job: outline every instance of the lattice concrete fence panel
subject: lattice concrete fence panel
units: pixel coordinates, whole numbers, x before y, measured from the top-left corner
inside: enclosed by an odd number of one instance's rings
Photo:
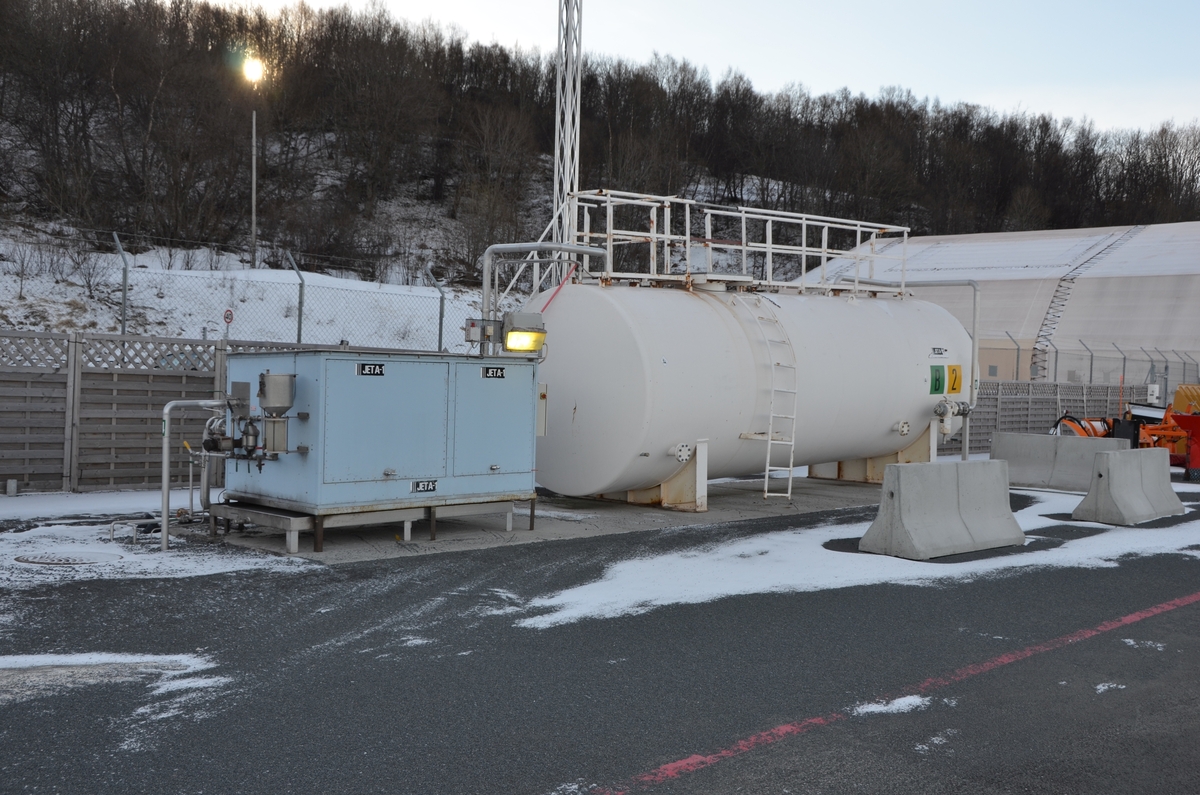
[[[1078,418],[1093,417],[1112,417],[1118,413],[1122,402],[1146,402],[1148,391],[1146,385],[1097,385],[1017,381],[983,381],[980,385],[976,408],[971,417],[971,454],[989,453],[992,435],[997,432],[1045,434],[1064,413]],[[961,436],[956,434],[945,444],[939,446],[940,454],[961,454]]]

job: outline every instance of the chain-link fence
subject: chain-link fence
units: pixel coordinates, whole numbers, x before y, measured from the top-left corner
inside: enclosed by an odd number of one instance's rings
[[[467,350],[461,330],[467,317],[478,313],[479,293],[430,287],[368,283],[316,274],[266,270],[201,272],[130,271],[127,307],[127,331],[202,338],[227,337],[278,342],[363,345],[413,350]]]
[[[984,341],[980,348],[980,378],[986,381],[1043,381],[1051,383],[1127,386],[1158,385],[1162,399],[1169,402],[1179,384],[1200,384],[1200,352],[1195,351],[1121,347],[1109,341],[1093,340],[1079,341],[1078,346],[1051,348],[1046,351],[1044,377],[1031,379],[1034,369],[1032,344],[1014,340],[1008,344]]]
[[[415,350],[468,351],[461,332],[467,318],[479,316],[480,291],[441,287],[427,270],[376,268],[384,276],[407,284],[346,278],[289,268],[292,258],[281,251],[270,261],[285,267],[249,269],[241,252],[212,246],[142,245],[117,246],[112,235],[38,235],[0,242],[0,328],[36,331],[80,331],[204,339],[227,338],[314,344],[348,344]],[[336,273],[351,273],[341,261],[318,263]],[[310,254],[302,258],[311,267]]]

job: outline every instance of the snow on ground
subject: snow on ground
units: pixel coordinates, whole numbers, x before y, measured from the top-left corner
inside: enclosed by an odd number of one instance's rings
[[[1096,535],[1070,540],[1056,547],[978,560],[948,563],[920,562],[885,556],[851,554],[824,548],[825,542],[864,535],[870,523],[838,525],[766,534],[709,547],[620,562],[609,567],[599,580],[528,601],[526,608],[540,613],[517,621],[518,626],[540,629],[582,620],[638,614],[666,605],[702,603],[734,595],[812,591],[882,583],[929,586],[1038,568],[1096,568],[1117,566],[1120,557],[1175,553],[1200,557],[1200,515],[1193,506],[1188,509],[1195,519],[1167,528],[1125,528],[1074,522],[1070,524],[1104,530]],[[1051,492],[1017,491],[1035,498],[1035,503],[1015,515],[1026,535],[1065,523],[1046,515],[1072,513],[1082,496]]]
[[[130,333],[190,339],[227,337],[237,340],[296,342],[300,279],[292,270],[248,269],[233,255],[206,249],[188,251],[155,248],[130,256],[127,326]],[[430,351],[437,348],[440,295],[436,286],[389,284],[305,272],[303,342],[335,345],[344,339],[353,345]],[[0,240],[0,329],[60,332],[81,331],[116,333],[120,327],[122,266],[118,254],[94,253],[90,291],[80,273],[70,273],[66,265],[41,266],[22,281],[13,272],[15,242]],[[469,350],[461,331],[465,318],[479,316],[480,292],[446,287],[443,347],[455,352]],[[227,326],[223,318],[226,309],[233,310],[233,322]]]
[[[164,721],[173,718],[200,720],[207,716],[218,704],[234,680],[228,676],[198,675],[217,666],[208,656],[197,654],[131,654],[88,652],[0,656],[0,706],[95,685],[141,682],[147,686],[146,702],[121,721],[125,735],[121,745],[121,750],[144,750]]]
[[[161,509],[161,490],[129,490],[125,491],[77,493],[49,492],[33,492],[21,494],[15,497],[0,497],[0,520],[20,520],[56,518],[97,517],[151,513],[156,516]],[[172,489],[170,493],[170,505],[173,510],[188,505],[188,490]]]
[[[857,705],[850,710],[852,715],[859,716],[877,714],[899,714],[927,708],[932,702],[932,698],[915,695],[911,695],[889,701],[865,703]]]
[[[99,517],[159,512],[160,492],[116,492],[80,494],[32,494],[0,499],[0,518],[20,520],[44,520],[31,529],[0,532],[0,586],[12,589],[81,580],[147,578],[182,578],[251,570],[298,572],[315,565],[306,561],[172,538],[166,554],[159,550],[159,536],[141,536],[139,543],[131,543],[131,525],[118,526],[114,540],[110,540],[111,521],[99,521]],[[49,565],[19,562],[16,557],[51,555],[90,558],[97,562],[78,565]],[[187,491],[172,491],[172,507],[187,505]],[[73,517],[69,524],[61,517]]]

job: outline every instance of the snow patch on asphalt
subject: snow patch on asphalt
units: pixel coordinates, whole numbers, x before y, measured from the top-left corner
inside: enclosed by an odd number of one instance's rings
[[[918,753],[927,754],[932,750],[943,748],[950,742],[951,738],[960,732],[956,729],[947,729],[931,737],[924,742],[914,746],[914,750]]]
[[[878,714],[899,714],[927,708],[932,702],[932,698],[912,695],[884,702],[878,702],[859,704],[851,709],[851,714],[858,716]]]
[[[1118,528],[1072,521],[1071,525],[1100,529],[1097,535],[1069,540],[1056,547],[971,561],[948,563],[919,562],[879,555],[852,554],[825,549],[824,544],[835,539],[861,536],[871,524],[835,525],[766,534],[712,546],[619,562],[610,566],[599,580],[528,601],[526,608],[541,613],[516,621],[518,626],[541,629],[582,620],[640,614],[665,605],[703,603],[726,597],[753,594],[816,591],[876,584],[897,584],[928,587],[1038,568],[1112,568],[1124,557],[1175,553],[1200,557],[1200,514],[1191,506],[1192,521],[1165,528]],[[1066,524],[1047,515],[1070,514],[1082,499],[1081,495],[1018,490],[1036,501],[1014,515],[1026,534]]]
[[[88,686],[144,682],[148,688],[150,701],[136,709],[124,722],[125,736],[119,747],[123,750],[143,750],[153,743],[155,727],[165,720],[180,717],[198,720],[208,716],[207,707],[223,695],[223,690],[233,683],[232,677],[196,675],[217,666],[208,656],[196,654],[177,654],[173,655],[94,653],[8,655],[0,656],[0,705],[62,694]]]
[[[1111,690],[1126,689],[1126,685],[1109,682],[1096,684],[1095,689],[1097,694],[1101,694]]]
[[[1127,639],[1122,639],[1123,643],[1133,648],[1151,648],[1161,652],[1165,650],[1165,645],[1163,644],[1151,641],[1139,641],[1134,639],[1126,638]]]
[[[118,535],[116,541],[109,541],[109,523],[92,525],[49,524],[21,532],[0,532],[0,587],[14,589],[81,580],[152,578],[181,578],[214,575],[247,570],[266,570],[282,572],[299,572],[319,565],[301,559],[279,557],[255,551],[223,547],[176,538],[170,540],[171,549],[164,553],[159,549],[159,540],[131,543]],[[104,561],[80,565],[43,565],[17,562],[15,558],[32,555],[101,556]]]

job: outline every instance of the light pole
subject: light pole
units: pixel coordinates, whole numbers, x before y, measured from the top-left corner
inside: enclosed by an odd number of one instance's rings
[[[257,269],[256,193],[257,182],[256,173],[257,147],[256,138],[256,109],[252,109],[252,143],[251,162],[252,168],[251,191],[251,269]],[[258,82],[262,79],[264,71],[262,61],[256,58],[246,58],[243,67],[244,76],[257,88]]]

